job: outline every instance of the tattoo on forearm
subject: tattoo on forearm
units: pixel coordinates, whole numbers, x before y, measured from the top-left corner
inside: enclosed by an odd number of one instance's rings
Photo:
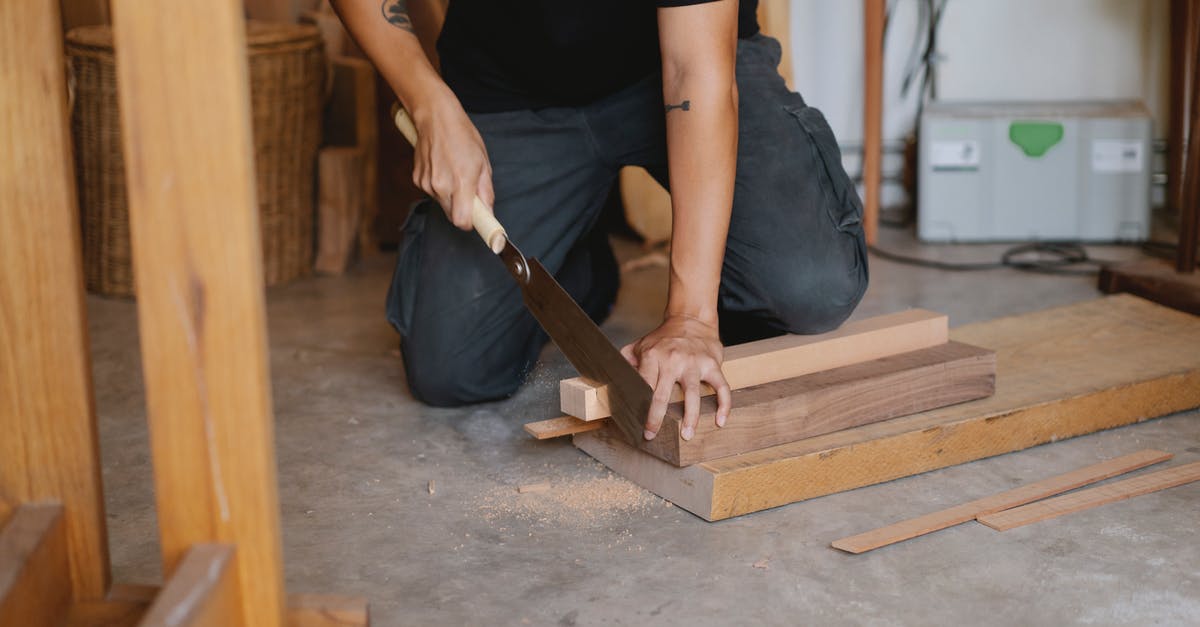
[[[386,21],[394,26],[413,33],[412,23],[407,10],[407,0],[383,0],[381,7],[382,14]]]
[[[673,110],[678,109],[684,111],[690,111],[690,100],[684,100],[678,104],[665,104],[665,113],[669,113]]]

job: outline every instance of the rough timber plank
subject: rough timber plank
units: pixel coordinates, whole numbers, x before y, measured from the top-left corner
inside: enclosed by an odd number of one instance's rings
[[[1111,483],[979,517],[980,522],[998,531],[1002,531],[1102,505],[1116,502],[1200,480],[1200,462],[1193,462]]]
[[[234,546],[223,544],[197,544],[189,550],[154,601],[140,623],[140,627],[200,627],[221,625],[232,627],[242,624],[235,573],[233,566],[235,551]]]
[[[174,3],[118,0],[112,3],[119,97],[137,292],[138,317],[164,574],[169,577],[192,545],[213,542],[237,545],[236,570],[245,624],[262,627],[282,626],[285,608],[272,410],[268,364],[259,213],[256,203],[243,4],[238,0]]]
[[[4,153],[0,160],[0,499],[13,504],[50,500],[63,502],[65,509],[71,586],[74,600],[102,598],[108,585],[109,561],[95,417],[80,240],[59,7],[58,1],[0,1],[0,144]]]
[[[605,437],[604,431],[575,435],[575,444],[624,476],[708,520],[718,520],[1128,424],[1200,406],[1200,319],[1129,295],[1116,295],[1068,306],[956,328],[951,338],[997,351],[996,395],[985,399],[846,430],[680,469]]]
[[[593,421],[584,421],[572,416],[565,416],[556,418],[524,424],[524,429],[527,433],[539,440],[555,438],[604,428],[605,422]]]
[[[639,449],[681,467],[923,411],[989,396],[994,392],[995,355],[992,351],[956,342],[941,345],[734,391],[734,410],[724,428],[714,425],[715,402],[712,396],[703,400],[699,424],[691,441],[680,437],[682,409],[669,413],[656,439],[639,443]]]
[[[722,369],[731,388],[735,390],[795,377],[943,344],[948,340],[948,320],[945,315],[918,309],[914,309],[844,324],[838,330],[816,335],[787,335],[729,347],[725,351]],[[595,420],[612,415],[608,405],[607,387],[579,377],[560,381],[560,408],[565,413],[586,420]],[[672,402],[682,401],[682,395],[677,388],[672,397]],[[710,395],[714,392],[705,386],[704,395]]]
[[[1170,459],[1172,454],[1154,450],[1144,450],[1135,453],[1112,459],[956,506],[834,541],[832,547],[854,554],[861,553],[973,520],[977,517],[1012,508]]]
[[[25,626],[54,625],[63,616],[68,608],[71,596],[63,506],[56,503],[24,504],[17,508],[0,531],[0,625]]]

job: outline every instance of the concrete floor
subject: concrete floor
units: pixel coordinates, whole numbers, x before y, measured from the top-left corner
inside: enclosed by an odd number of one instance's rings
[[[1186,413],[711,524],[615,478],[565,441],[534,442],[521,431],[523,422],[556,416],[557,381],[573,371],[552,346],[527,386],[508,401],[461,409],[432,409],[416,403],[406,390],[394,334],[382,318],[382,303],[392,259],[385,255],[340,279],[314,278],[269,290],[270,343],[287,582],[290,591],[353,593],[369,597],[374,625],[543,624],[718,624],[927,625],[1200,624],[1200,484],[1194,484],[1002,533],[972,523],[856,557],[828,548],[831,540],[1149,446],[1176,453],[1176,463],[1200,460],[1200,413]],[[160,574],[134,304],[94,297],[89,299],[95,377],[115,579],[124,583],[156,583]],[[917,306],[947,312],[955,325],[1098,297],[1092,277],[1039,276],[1007,270],[957,274],[872,260],[872,285],[856,318]],[[651,328],[663,304],[664,268],[628,273],[617,310],[605,329],[619,343]],[[887,248],[946,259],[991,259],[1004,247],[922,247],[905,232],[883,231]],[[1108,259],[1137,257],[1133,248],[1093,248],[1094,255]],[[516,486],[549,481],[549,492],[517,495]],[[623,258],[637,253],[628,242],[619,247]]]

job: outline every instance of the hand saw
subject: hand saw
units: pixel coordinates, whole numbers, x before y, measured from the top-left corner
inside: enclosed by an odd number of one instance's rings
[[[505,230],[488,207],[476,196],[473,203],[472,218],[475,230],[492,251],[497,254],[518,285],[525,305],[549,336],[583,377],[609,386],[609,402],[613,419],[630,444],[637,445],[643,440],[643,426],[650,406],[653,390],[613,345],[590,318],[536,259],[527,259],[509,239]],[[393,110],[395,125],[415,148],[418,140],[415,125],[404,109],[396,106]]]

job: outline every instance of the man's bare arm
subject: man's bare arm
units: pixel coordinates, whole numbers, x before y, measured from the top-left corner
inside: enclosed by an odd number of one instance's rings
[[[457,99],[430,63],[414,33],[407,0],[332,0],[332,4],[345,26],[395,93],[414,121],[421,138],[416,149],[413,183],[437,199],[453,223],[460,228],[470,229],[473,198],[477,193],[489,207],[494,203],[490,167],[482,140]]]

